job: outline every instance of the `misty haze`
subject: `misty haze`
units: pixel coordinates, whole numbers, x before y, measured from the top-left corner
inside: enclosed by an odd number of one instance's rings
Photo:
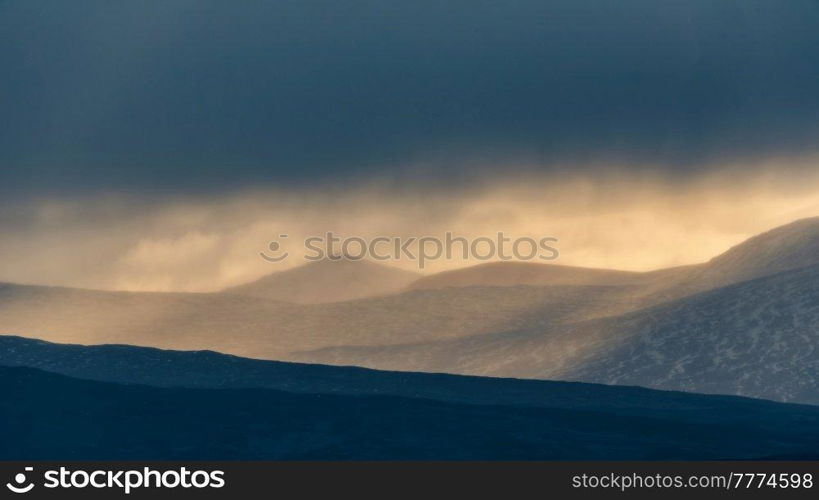
[[[2,460],[816,460],[819,456],[819,49],[819,4],[806,0],[690,0],[682,2],[574,0],[522,1],[281,1],[43,2],[0,1],[0,312],[0,454]],[[423,242],[459,235],[468,246],[420,259],[327,249],[323,259],[305,260],[304,242],[328,234],[361,241],[413,241],[409,251],[423,254]],[[532,256],[481,254],[468,244],[500,237],[531,243]]]

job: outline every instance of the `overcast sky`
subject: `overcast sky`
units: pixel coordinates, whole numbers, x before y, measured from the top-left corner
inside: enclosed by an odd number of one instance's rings
[[[819,212],[819,6],[817,0],[245,0],[238,2],[219,0],[0,0],[0,280],[123,289],[209,290],[246,281],[275,270],[257,256],[280,233],[300,235],[328,230],[373,236],[386,233],[409,236],[443,230],[478,236],[502,231],[560,238],[561,263],[641,270],[703,261],[756,233]],[[464,264],[440,262],[432,270]]]
[[[508,175],[510,171],[601,168],[610,163],[686,175],[729,161],[804,155],[819,149],[819,3],[814,0],[512,0],[508,1],[280,0],[272,1],[172,0],[148,1],[94,0],[60,1],[0,0],[0,189],[7,195],[123,190],[138,192],[216,191],[263,185],[279,186],[361,181],[373,176],[392,179],[460,183],[477,176]]]

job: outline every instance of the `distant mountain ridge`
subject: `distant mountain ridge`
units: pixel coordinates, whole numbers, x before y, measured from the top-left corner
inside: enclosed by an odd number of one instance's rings
[[[411,283],[419,278],[420,274],[387,266],[366,260],[351,260],[340,256],[338,260],[324,260],[310,263],[288,270],[273,273],[250,283],[232,287],[222,291],[226,293],[304,304],[339,302],[392,294],[403,290]]]
[[[570,285],[583,286],[624,286],[633,285],[644,286],[649,293],[664,293],[662,298],[676,298],[684,295],[741,282],[819,263],[819,216],[795,221],[753,237],[704,263],[645,272],[639,272],[577,267],[525,262],[493,262],[439,273],[419,279],[410,285],[410,289],[480,286],[517,286],[521,285],[540,286]]]
[[[817,402],[818,319],[819,218],[802,220],[751,239],[707,263],[646,273],[625,273],[583,270],[576,279],[597,285],[504,285],[528,274],[532,266],[542,266],[544,276],[571,273],[569,268],[535,264],[486,265],[443,276],[489,277],[495,285],[437,286],[342,302],[298,304],[233,293],[191,294],[109,292],[0,284],[0,332],[54,341],[91,344],[117,343],[187,350],[203,348],[249,357],[329,364],[356,365],[381,369],[578,380],[763,397],[784,401]],[[510,282],[499,270],[508,266],[520,269]]]
[[[411,290],[437,289],[455,287],[573,286],[645,286],[647,290],[667,292],[664,298],[677,297],[809,265],[819,262],[819,216],[796,221],[753,237],[705,263],[655,271],[639,272],[569,266],[531,262],[490,262],[425,276],[366,260],[351,260],[343,258],[309,263],[290,270],[271,274],[251,283],[228,288],[224,292],[304,304],[337,302],[395,294]]]

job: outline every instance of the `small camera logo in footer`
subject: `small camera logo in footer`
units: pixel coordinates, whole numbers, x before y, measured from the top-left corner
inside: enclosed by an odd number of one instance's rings
[[[26,474],[22,473],[17,473],[14,478],[16,484],[8,483],[6,485],[8,489],[15,493],[27,493],[33,489],[35,485],[32,483],[25,484],[27,480]],[[33,472],[33,467],[25,467],[25,472]]]

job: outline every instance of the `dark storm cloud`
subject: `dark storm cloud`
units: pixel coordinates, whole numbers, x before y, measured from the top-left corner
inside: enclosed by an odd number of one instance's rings
[[[703,0],[403,1],[301,0],[255,1],[16,1],[0,2],[0,189],[4,193],[69,192],[89,190],[213,190],[263,184],[310,184],[372,176],[408,176],[407,165],[424,165],[423,173],[436,180],[460,179],[485,165],[525,165],[530,168],[601,163],[660,164],[671,173],[689,172],[715,162],[813,152],[819,135],[819,3],[809,0]]]

